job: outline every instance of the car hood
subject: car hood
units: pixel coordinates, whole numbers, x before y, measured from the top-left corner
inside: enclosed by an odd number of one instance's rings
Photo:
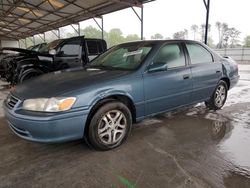
[[[92,86],[96,84],[116,79],[130,73],[128,71],[112,70],[104,70],[88,68],[89,69],[76,70],[72,71],[59,71],[47,74],[41,76],[25,82],[25,83],[18,85],[13,89],[12,94],[22,100],[24,99],[37,98],[47,98],[59,96],[67,93],[80,90],[84,88]]]
[[[1,48],[0,51],[6,51],[4,50],[9,51],[10,51],[22,53],[32,54],[37,53],[37,52],[30,50],[19,48],[9,47],[5,47],[7,48]]]

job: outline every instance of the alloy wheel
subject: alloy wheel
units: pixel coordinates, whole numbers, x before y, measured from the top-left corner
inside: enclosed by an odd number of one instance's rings
[[[222,107],[226,97],[226,89],[224,85],[219,85],[216,91],[215,96],[215,102],[216,106],[220,108],[221,107]]]
[[[100,140],[105,144],[112,145],[117,143],[121,141],[124,137],[126,132],[127,124],[126,118],[122,111],[116,110],[111,110],[113,111],[108,111],[101,119],[98,125],[98,135]]]

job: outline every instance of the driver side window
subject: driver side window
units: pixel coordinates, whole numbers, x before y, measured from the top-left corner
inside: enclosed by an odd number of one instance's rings
[[[63,45],[61,48],[59,53],[64,56],[78,56],[78,55],[80,52],[80,41],[70,41],[64,44]]]
[[[185,66],[185,58],[183,53],[179,45],[177,44],[168,44],[163,47],[162,47],[155,58],[154,63],[155,64],[167,64],[167,68],[174,68],[181,67]]]

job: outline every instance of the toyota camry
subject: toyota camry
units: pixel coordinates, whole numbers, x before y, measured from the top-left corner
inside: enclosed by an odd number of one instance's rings
[[[62,142],[84,138],[93,147],[100,150],[108,150],[119,146],[127,139],[133,124],[147,117],[203,102],[209,108],[215,110],[221,109],[226,101],[228,91],[238,82],[239,77],[237,64],[230,57],[222,57],[205,45],[196,41],[180,40],[159,40],[155,41],[142,41],[126,43],[115,46],[93,60],[90,65],[80,70],[71,70],[55,72],[27,81],[15,87],[10,93],[4,103],[5,115],[12,131],[21,138],[32,141],[49,143],[56,142]]]

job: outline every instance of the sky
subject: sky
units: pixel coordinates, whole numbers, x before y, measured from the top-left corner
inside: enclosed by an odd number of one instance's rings
[[[195,24],[198,25],[205,23],[206,13],[205,7],[202,0],[156,0],[156,1],[148,3],[144,5],[144,35],[146,39],[150,39],[150,37],[156,33],[160,33],[165,37],[172,37],[175,32],[186,29],[190,29],[191,25]],[[240,36],[242,41],[247,35],[250,35],[250,26],[247,19],[250,18],[250,0],[210,0],[210,23],[212,27],[209,35],[213,38],[214,42],[218,42],[218,32],[215,26],[216,21],[224,22],[228,23],[229,27],[234,27],[242,32]],[[115,12],[104,16],[104,30],[108,31],[113,28],[120,28],[124,35],[133,34],[138,34],[140,37],[140,22],[132,10],[130,8],[124,10]],[[81,28],[91,25],[97,27],[93,20],[81,22]],[[193,39],[191,32],[188,38]],[[139,14],[141,9],[136,8]]]

